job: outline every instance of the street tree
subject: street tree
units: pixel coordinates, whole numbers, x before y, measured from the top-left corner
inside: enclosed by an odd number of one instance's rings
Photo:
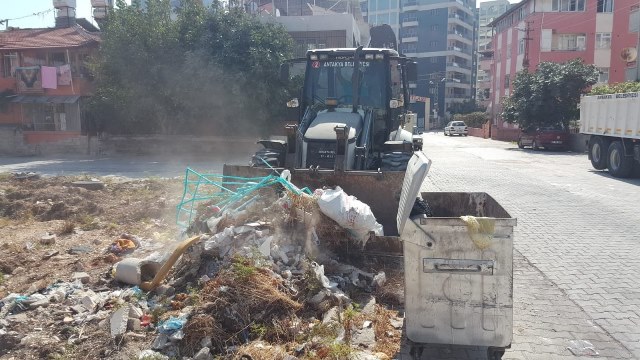
[[[282,26],[262,23],[256,18],[236,9],[223,9],[219,2],[207,9],[198,0],[184,0],[176,13],[172,13],[169,0],[147,0],[146,10],[142,10],[137,0],[130,5],[119,0],[115,9],[111,11],[103,28],[103,38],[99,54],[92,65],[96,78],[96,91],[89,104],[88,117],[94,121],[98,130],[117,133],[206,134],[249,134],[264,131],[278,116],[288,95],[285,86],[278,79],[278,65],[291,54],[292,45],[290,37]]]
[[[518,124],[520,128],[561,126],[568,127],[570,121],[575,120],[579,117],[578,105],[580,101],[580,96],[591,86],[597,82],[598,76],[598,70],[594,65],[585,65],[581,59],[575,59],[564,63],[542,62],[538,66],[535,72],[531,73],[525,69],[518,73],[513,82],[513,89],[511,95],[502,102],[503,108],[501,115],[505,121]]]
[[[486,107],[479,105],[474,99],[468,99],[470,100],[465,100],[461,102],[455,102],[450,105],[447,109],[449,113],[453,115],[458,114],[468,114],[478,112],[482,112],[486,111]]]

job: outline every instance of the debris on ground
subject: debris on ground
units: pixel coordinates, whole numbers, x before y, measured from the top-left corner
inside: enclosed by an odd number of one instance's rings
[[[402,289],[401,270],[384,268],[361,260],[353,261],[342,250],[345,244],[353,244],[352,249],[361,249],[371,233],[383,234],[368,206],[339,189],[300,189],[285,176],[271,175],[263,178],[226,180],[188,170],[177,216],[178,228],[166,227],[172,213],[138,218],[146,224],[143,232],[123,222],[118,226],[103,225],[105,220],[81,220],[85,213],[118,218],[117,210],[132,207],[133,213],[140,215],[136,195],[153,202],[154,190],[133,191],[124,201],[111,191],[122,184],[103,180],[105,188],[90,190],[81,187],[64,185],[65,193],[72,197],[34,196],[37,186],[29,190],[14,188],[0,196],[0,214],[11,219],[29,210],[38,221],[74,221],[74,229],[63,235],[43,231],[24,238],[33,244],[30,250],[8,245],[2,249],[34,257],[34,261],[61,263],[57,271],[40,277],[25,270],[32,262],[0,257],[0,325],[1,357],[111,358],[166,359],[188,357],[194,359],[391,359],[398,353],[402,336]],[[165,279],[147,292],[145,285],[168,263],[169,257],[181,243],[164,234],[181,229],[179,240],[197,237],[170,269]],[[76,193],[95,206],[88,210],[85,203],[74,199]],[[57,187],[53,179],[33,179]],[[206,185],[218,188],[208,193]],[[114,204],[109,210],[102,204]]]

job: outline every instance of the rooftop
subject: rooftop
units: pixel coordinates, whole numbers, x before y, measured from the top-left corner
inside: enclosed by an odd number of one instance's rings
[[[79,47],[100,42],[100,34],[95,32],[91,32],[78,25],[74,25],[70,27],[60,28],[17,29],[11,29],[4,31],[0,31],[0,50],[16,50],[46,48],[64,48]]]

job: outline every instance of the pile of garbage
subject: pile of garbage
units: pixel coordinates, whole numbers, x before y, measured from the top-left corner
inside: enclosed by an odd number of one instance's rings
[[[137,353],[140,359],[194,358],[199,360],[212,358],[279,359],[311,358],[316,359],[385,359],[395,356],[400,346],[402,315],[376,303],[375,294],[387,292],[388,275],[383,271],[347,263],[338,249],[347,241],[357,248],[364,246],[372,234],[382,235],[382,226],[377,223],[369,207],[340,189],[300,189],[290,182],[287,174],[256,179],[226,179],[222,182],[204,181],[220,190],[207,196],[188,190],[192,183],[185,179],[185,197],[178,210],[178,221],[184,221],[184,237],[193,236],[169,251],[138,259],[133,256],[141,245],[140,239],[125,234],[111,244],[109,251],[125,258],[99,281],[100,288],[89,288],[89,279],[80,272],[69,282],[62,282],[28,296],[13,294],[0,300],[0,343],[7,344],[5,352],[35,340],[22,337],[12,328],[30,312],[57,304],[53,323],[65,330],[60,333],[68,344],[81,344],[87,337],[78,327],[104,332],[113,344],[120,345],[141,338],[154,337]]]

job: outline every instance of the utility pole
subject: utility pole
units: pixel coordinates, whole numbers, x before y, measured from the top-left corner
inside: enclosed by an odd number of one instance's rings
[[[534,22],[530,20],[529,20],[527,21],[526,21],[525,36],[523,39],[525,42],[524,56],[523,57],[522,64],[523,68],[528,70],[529,68],[530,63],[529,58],[529,41],[534,40],[532,39],[534,38],[530,37],[530,34],[533,30],[530,25]]]

